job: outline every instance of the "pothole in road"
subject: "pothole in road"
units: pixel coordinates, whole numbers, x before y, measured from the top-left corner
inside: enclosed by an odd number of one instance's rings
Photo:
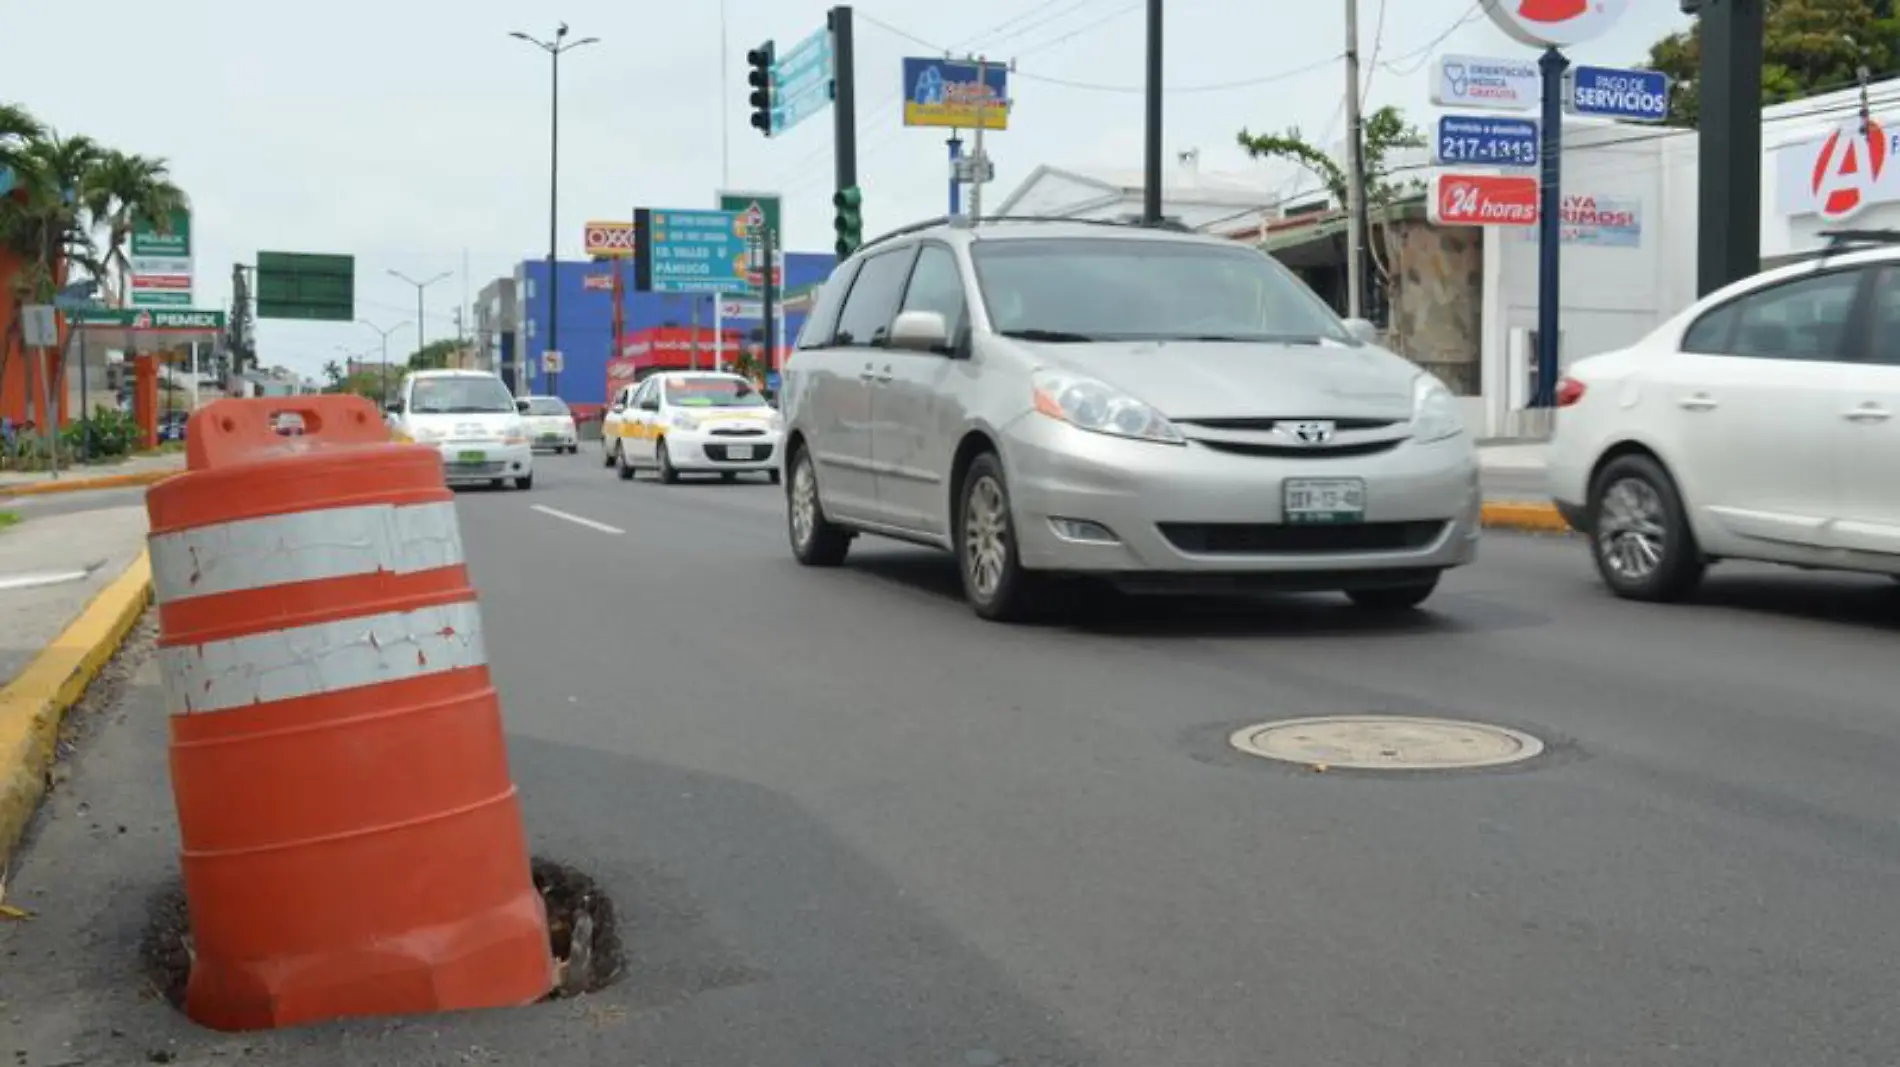
[[[1531,760],[1545,751],[1543,741],[1520,731],[1488,724],[1429,718],[1375,715],[1349,715],[1284,720],[1246,727],[1232,734],[1230,744],[1243,753],[1277,761],[1304,765],[1316,770],[1446,771],[1495,767]]]
[[[569,998],[603,989],[621,977],[624,958],[619,922],[613,901],[589,875],[565,864],[541,856],[531,859],[531,879],[546,905],[556,984],[545,999]],[[152,897],[146,929],[139,946],[140,964],[152,989],[175,1008],[183,1010],[193,951],[186,898],[181,884],[175,881]]]

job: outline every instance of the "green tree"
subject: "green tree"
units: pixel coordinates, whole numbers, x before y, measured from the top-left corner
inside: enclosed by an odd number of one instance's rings
[[[1402,246],[1400,232],[1392,224],[1393,207],[1424,192],[1424,182],[1401,169],[1395,161],[1401,152],[1423,148],[1428,143],[1424,134],[1408,122],[1401,108],[1385,105],[1365,117],[1363,150],[1368,211],[1372,232],[1366,236],[1373,263],[1389,295],[1395,298],[1403,273],[1399,259]],[[1244,128],[1237,136],[1239,146],[1255,159],[1276,159],[1296,163],[1318,179],[1341,208],[1349,202],[1348,173],[1339,161],[1306,139],[1296,126],[1280,134],[1253,134]]]
[[[410,370],[439,369],[447,367],[450,359],[460,349],[460,342],[454,339],[444,339],[429,343],[408,357],[407,364]]]
[[[1764,105],[1785,102],[1856,85],[1858,68],[1864,66],[1873,78],[1892,73],[1900,66],[1900,15],[1893,0],[1766,0],[1762,80]],[[1668,74],[1672,80],[1669,125],[1694,128],[1699,120],[1701,25],[1698,20],[1688,30],[1667,36],[1650,47],[1646,67]]]
[[[360,372],[341,379],[333,391],[343,393],[366,397],[379,404],[385,403],[383,395],[383,375],[378,372]],[[393,390],[395,384],[392,380],[391,385]]]
[[[322,370],[325,380],[325,391],[334,393],[342,392],[346,377],[344,367],[335,360],[329,360],[324,364]]]

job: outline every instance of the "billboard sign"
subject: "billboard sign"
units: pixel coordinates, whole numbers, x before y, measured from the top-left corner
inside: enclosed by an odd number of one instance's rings
[[[1669,114],[1669,77],[1661,72],[1577,66],[1566,80],[1565,106],[1576,115],[1636,122],[1657,123],[1665,121]]]
[[[193,250],[190,214],[181,208],[169,216],[162,227],[154,220],[141,217],[134,220],[128,243],[129,301],[133,307],[189,307],[193,302]]]
[[[1536,110],[1541,105],[1541,73],[1534,61],[1457,55],[1446,55],[1436,61],[1432,83],[1432,103],[1444,107],[1510,111]]]
[[[1512,175],[1438,174],[1431,177],[1427,198],[1428,218],[1433,224],[1443,226],[1482,226],[1497,225],[1530,226],[1538,222],[1540,186],[1537,177]]]
[[[1631,0],[1481,0],[1481,4],[1496,26],[1517,42],[1537,48],[1565,48],[1590,42],[1604,36],[1628,11]]]
[[[593,221],[586,224],[584,231],[584,251],[589,257],[607,259],[632,257],[635,247],[633,223],[628,221]]]
[[[1007,66],[1001,63],[989,64],[981,69],[982,78],[979,84],[979,63],[939,58],[903,58],[902,65],[904,102],[903,125],[910,127],[976,129],[979,109],[985,130],[1007,130],[1010,105]]]

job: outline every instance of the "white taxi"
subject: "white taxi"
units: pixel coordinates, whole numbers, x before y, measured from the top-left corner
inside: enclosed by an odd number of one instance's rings
[[[607,464],[616,466],[622,479],[631,479],[637,470],[654,469],[663,483],[676,483],[682,474],[717,473],[730,482],[743,473],[763,473],[778,482],[783,422],[755,384],[741,375],[717,372],[667,372],[652,377],[617,394],[602,427]]]
[[[388,406],[388,421],[395,440],[433,445],[442,453],[446,478],[452,482],[485,481],[499,488],[512,479],[517,489],[530,489],[533,482],[533,456],[521,410],[526,401],[517,402],[500,378],[492,373],[462,370],[431,370],[406,373],[400,384],[396,400]]]
[[[578,452],[578,433],[572,412],[562,399],[552,396],[531,395],[520,398],[527,404],[522,410],[532,448],[572,454]]]

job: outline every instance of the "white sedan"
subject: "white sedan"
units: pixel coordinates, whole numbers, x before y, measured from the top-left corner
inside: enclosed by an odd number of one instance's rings
[[[676,483],[682,474],[717,473],[730,482],[742,473],[764,473],[777,483],[783,430],[779,415],[751,381],[739,375],[715,372],[671,372],[655,375],[634,389],[626,403],[617,403],[608,413],[612,436],[609,456],[625,480],[641,469],[654,469],[663,483]]]
[[[522,398],[522,413],[532,447],[538,450],[549,450],[559,453],[578,453],[578,433],[572,412],[559,397],[530,395]]]
[[[1549,458],[1550,493],[1568,522],[1588,537],[1600,575],[1615,595],[1638,600],[1675,600],[1692,592],[1710,561],[1738,559],[1900,576],[1900,481],[1893,474],[1893,457],[1900,454],[1900,246],[1845,252],[1755,275],[1707,297],[1629,349],[1578,361],[1558,386],[1559,414]]]

